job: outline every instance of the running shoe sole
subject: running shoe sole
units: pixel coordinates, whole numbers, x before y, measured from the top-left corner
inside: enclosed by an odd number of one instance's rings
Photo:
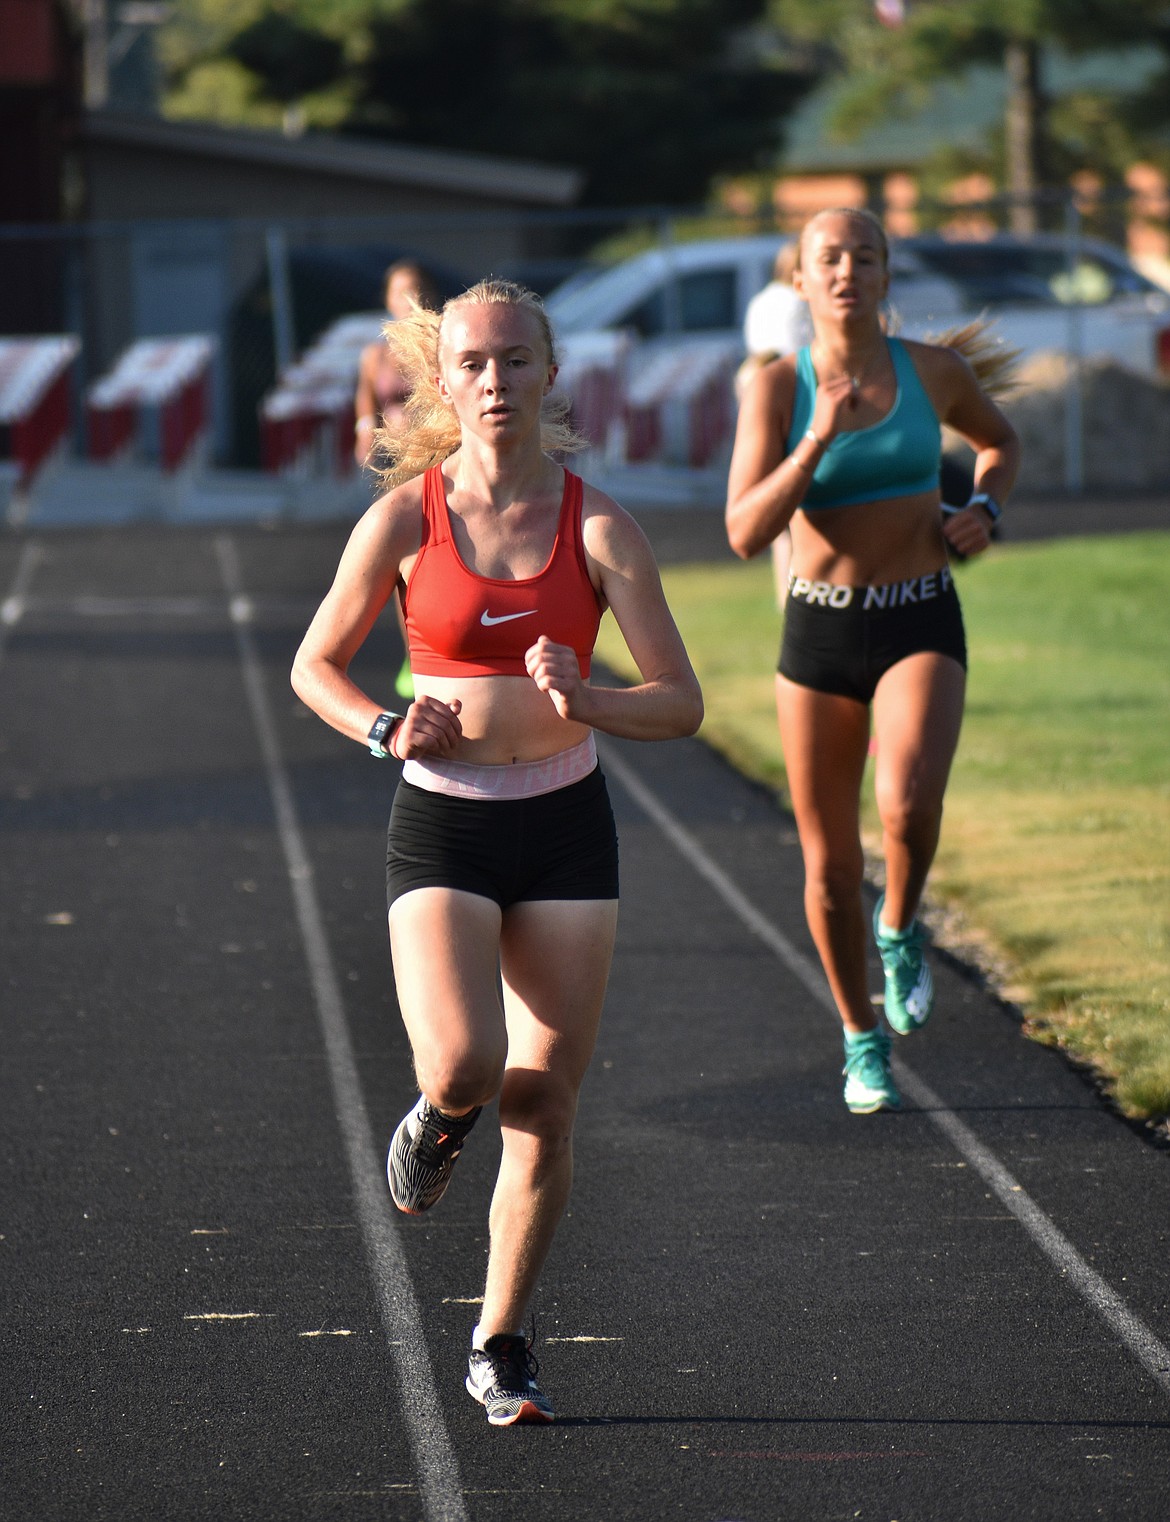
[[[491,1408],[487,1399],[476,1390],[469,1375],[465,1382],[468,1393],[487,1410],[487,1418],[490,1425],[506,1426],[518,1424],[551,1424],[554,1420],[554,1415],[551,1410],[545,1411],[532,1400],[527,1398],[520,1401],[514,1410],[510,1406],[503,1410]]]
[[[845,1102],[851,1114],[873,1114],[885,1110],[894,1111],[901,1108],[901,1100],[888,1093],[875,1093],[871,1092],[864,1098],[859,1097],[851,1099],[847,1092]]]
[[[442,1190],[434,1201],[429,1201],[425,1204],[413,1204],[407,1202],[410,1198],[403,1186],[403,1180],[399,1177],[409,1165],[409,1148],[411,1140],[407,1127],[407,1117],[401,1121],[392,1138],[387,1155],[387,1180],[393,1202],[398,1210],[409,1215],[420,1215],[441,1197]]]
[[[419,1111],[418,1105],[401,1121],[394,1134],[387,1152],[386,1171],[389,1188],[395,1206],[406,1215],[418,1215],[433,1207],[442,1197],[448,1187],[454,1166],[466,1139],[480,1112],[479,1108],[454,1122],[444,1117],[423,1101],[416,1137],[411,1136],[408,1123]]]

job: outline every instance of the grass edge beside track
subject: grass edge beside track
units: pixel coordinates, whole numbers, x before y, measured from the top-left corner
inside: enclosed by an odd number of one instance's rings
[[[968,714],[950,788],[942,844],[931,880],[926,914],[938,945],[980,971],[997,994],[1020,1009],[1029,1037],[1057,1046],[1091,1074],[1122,1114],[1170,1140],[1170,918],[1158,906],[1170,903],[1170,790],[1164,758],[1170,751],[1170,618],[1170,533],[1005,545],[959,573],[972,656]],[[663,584],[704,688],[708,714],[699,737],[786,803],[783,765],[775,723],[772,671],[782,619],[775,606],[767,556],[748,564],[694,563],[664,567]],[[606,621],[597,654],[625,679],[636,675],[616,629]],[[880,881],[880,853],[871,777],[867,777],[864,826],[870,876]]]

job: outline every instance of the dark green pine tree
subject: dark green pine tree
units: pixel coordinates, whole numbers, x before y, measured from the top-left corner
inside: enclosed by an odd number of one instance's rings
[[[270,9],[235,35],[227,45],[226,53],[262,80],[264,95],[287,107],[311,92],[334,82],[342,72],[344,52],[340,42],[282,10]]]
[[[586,175],[585,201],[594,204],[695,204],[704,200],[714,176],[763,168],[775,157],[781,120],[814,81],[808,72],[782,68],[751,40],[750,26],[760,19],[765,0],[404,0],[371,21],[370,43],[350,124],[354,131],[383,133],[407,142],[578,166]]]

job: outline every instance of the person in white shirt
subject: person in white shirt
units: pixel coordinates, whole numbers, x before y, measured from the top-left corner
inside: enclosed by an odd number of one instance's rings
[[[745,312],[744,339],[749,359],[760,356],[779,357],[793,353],[811,342],[813,334],[807,303],[794,289],[792,280],[799,244],[794,240],[784,244],[776,255],[771,281],[751,299]]]
[[[748,382],[758,369],[776,359],[796,353],[812,341],[813,329],[806,299],[794,289],[792,277],[798,260],[799,240],[792,239],[781,246],[774,260],[772,280],[749,301],[745,312],[744,337],[747,356],[736,378],[736,395],[741,396]],[[786,600],[791,543],[790,532],[786,529],[771,542],[776,603],[782,610]]]

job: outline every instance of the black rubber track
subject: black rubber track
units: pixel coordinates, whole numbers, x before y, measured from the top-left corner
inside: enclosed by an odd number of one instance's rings
[[[383,908],[384,827],[396,775],[305,713],[287,686],[291,654],[336,565],[341,529],[151,529],[0,537],[0,924],[2,1016],[4,1519],[134,1522],[533,1518],[533,1522],[837,1522],[1164,1520],[1170,1513],[1170,1371],[1155,1368],[1170,1336],[1170,1156],[1140,1141],[1058,1057],[1025,1041],[1010,1014],[942,957],[936,1018],[897,1055],[943,1109],[853,1118],[841,1104],[840,1035],[820,996],[787,968],[741,904],[810,960],[792,821],[698,742],[606,747],[623,851],[621,938],[597,1058],[582,1097],[575,1193],[535,1305],[541,1376],[559,1414],[552,1428],[491,1430],[461,1384],[484,1262],[487,1201],[499,1145],[493,1113],[484,1113],[442,1205],[417,1221],[395,1216],[380,1182],[381,1148],[415,1093],[390,977]],[[336,1058],[328,1053],[313,979],[246,670],[251,650],[315,895],[371,1146],[356,1186],[350,1164],[362,1116],[339,1115]],[[952,1116],[1091,1274],[1062,1269],[945,1129]],[[399,645],[388,620],[361,655],[361,679],[389,698]],[[413,1296],[421,1346],[389,1335],[384,1303]],[[1102,1307],[1098,1285],[1120,1297],[1147,1362]],[[628,770],[661,812],[652,818],[622,780]]]

